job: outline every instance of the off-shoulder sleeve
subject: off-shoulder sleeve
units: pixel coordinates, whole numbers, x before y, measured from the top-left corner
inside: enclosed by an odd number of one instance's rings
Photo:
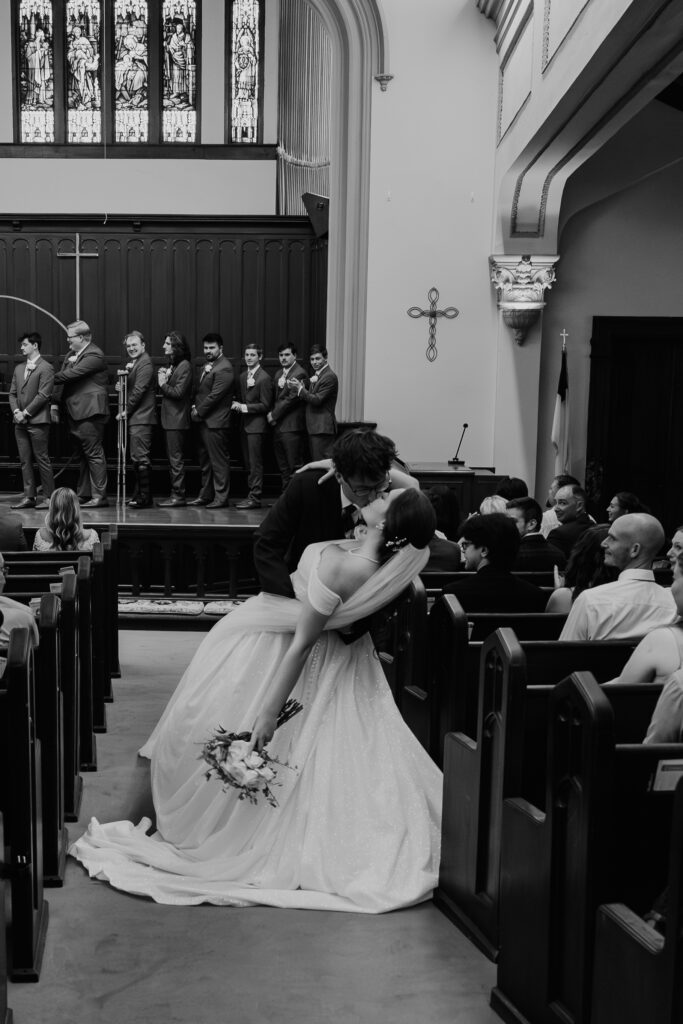
[[[319,613],[330,616],[342,603],[340,596],[332,591],[320,580],[317,572],[317,568],[314,568],[310,575],[307,594],[308,600],[312,607]]]

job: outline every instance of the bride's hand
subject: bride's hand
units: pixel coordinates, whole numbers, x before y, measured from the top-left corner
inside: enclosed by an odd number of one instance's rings
[[[258,715],[252,730],[249,746],[249,752],[255,750],[260,753],[272,738],[276,728],[277,720],[277,715],[263,712]]]
[[[321,485],[334,476],[335,470],[334,465],[331,459],[323,459],[307,463],[295,472],[300,473],[313,469],[318,470],[326,470],[323,476],[319,479],[318,484]]]

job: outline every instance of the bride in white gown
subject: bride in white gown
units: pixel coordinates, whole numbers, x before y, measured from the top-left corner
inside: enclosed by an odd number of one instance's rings
[[[429,897],[438,880],[442,775],[400,717],[368,634],[346,646],[336,631],[384,606],[399,594],[426,563],[434,525],[432,508],[420,491],[394,491],[365,507],[366,538],[309,545],[292,577],[296,600],[261,593],[218,622],[200,646],[141,754],[151,759],[151,778],[157,830],[149,835],[150,819],[101,824],[95,819],[70,851],[91,873],[118,888],[168,904],[263,905],[376,913],[411,905]],[[268,753],[293,767],[278,769],[277,808],[259,796],[256,806],[205,775],[207,764],[199,759],[202,745],[218,726],[235,732],[252,730],[251,743],[259,751],[269,740]],[[277,712],[291,693],[304,710],[274,732]]]

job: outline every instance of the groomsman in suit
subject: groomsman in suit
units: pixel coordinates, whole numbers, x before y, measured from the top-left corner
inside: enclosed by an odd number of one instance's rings
[[[161,367],[158,372],[158,384],[162,395],[161,412],[161,424],[165,434],[166,447],[171,479],[171,493],[169,498],[158,503],[159,507],[182,507],[186,505],[185,479],[185,469],[183,451],[186,437],[190,427],[190,409],[192,401],[192,372],[190,351],[183,335],[176,331],[171,331],[164,340],[163,350],[170,362],[169,367]]]
[[[315,344],[310,351],[310,362],[314,372],[310,379],[308,388],[300,381],[290,381],[288,385],[306,405],[306,427],[308,435],[311,458],[314,461],[328,457],[336,434],[335,408],[338,394],[338,379],[327,363],[327,349]]]
[[[48,508],[50,495],[54,489],[54,478],[48,451],[48,442],[50,426],[50,403],[54,386],[54,370],[40,354],[42,340],[40,334],[33,332],[20,337],[20,350],[27,360],[15,368],[9,394],[9,403],[13,415],[16,441],[21,464],[24,496],[20,502],[12,507],[20,509],[33,508]],[[44,499],[36,506],[36,486],[33,466],[34,460],[38,467]]]
[[[146,351],[145,341],[141,332],[134,330],[125,337],[124,342],[129,359],[125,367],[128,372],[125,410],[118,416],[127,419],[128,446],[136,480],[134,492],[126,504],[132,508],[146,508],[152,506],[151,483],[151,449],[153,428],[157,421],[154,370],[151,358]],[[117,390],[121,387],[120,381],[116,386]]]
[[[70,352],[66,357],[61,369],[55,376],[54,400],[65,402],[70,432],[75,439],[80,452],[80,471],[77,492],[84,508],[107,507],[107,468],[103,445],[104,428],[109,417],[107,364],[104,354],[92,341],[91,329],[82,319],[67,325],[67,336]],[[59,419],[59,405],[52,405],[53,422]]]
[[[248,470],[248,495],[244,501],[237,503],[236,508],[242,510],[260,508],[263,483],[263,452],[264,438],[268,431],[267,415],[272,405],[273,391],[273,382],[269,375],[261,366],[262,350],[254,346],[246,346],[243,357],[248,369],[240,375],[241,401],[233,401],[232,410],[242,414],[241,427],[241,434],[243,461]]]
[[[332,450],[333,475],[319,469],[293,474],[287,489],[270,510],[254,535],[254,562],[261,586],[265,592],[289,597],[294,596],[290,576],[306,546],[315,542],[353,536],[355,525],[362,522],[362,508],[392,488],[411,487],[419,488],[418,480],[395,468],[396,449],[392,440],[366,428],[346,431],[335,443]]]
[[[201,488],[198,497],[187,504],[193,506],[205,506],[211,509],[227,507],[230,481],[229,466],[229,425],[234,379],[232,363],[223,355],[223,341],[218,333],[208,333],[203,340],[205,362],[200,375],[191,412],[192,421],[199,424],[198,450],[201,474]]]
[[[282,344],[277,351],[281,366],[274,379],[275,402],[272,409],[268,414],[268,421],[274,429],[273,439],[275,455],[282,481],[282,491],[286,488],[293,473],[303,465],[306,429],[305,414],[305,407],[295,390],[288,387],[288,381],[300,381],[305,388],[308,384],[308,379],[305,371],[297,361],[297,350],[292,344]]]

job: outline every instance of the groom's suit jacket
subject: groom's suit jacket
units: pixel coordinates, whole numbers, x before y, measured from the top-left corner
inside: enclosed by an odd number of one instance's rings
[[[320,486],[318,482],[322,474],[321,470],[311,470],[293,475],[284,493],[273,506],[255,533],[254,548],[254,562],[262,590],[272,594],[290,597],[294,594],[288,574],[294,570],[305,547],[310,543],[344,538],[340,485],[334,476]]]

